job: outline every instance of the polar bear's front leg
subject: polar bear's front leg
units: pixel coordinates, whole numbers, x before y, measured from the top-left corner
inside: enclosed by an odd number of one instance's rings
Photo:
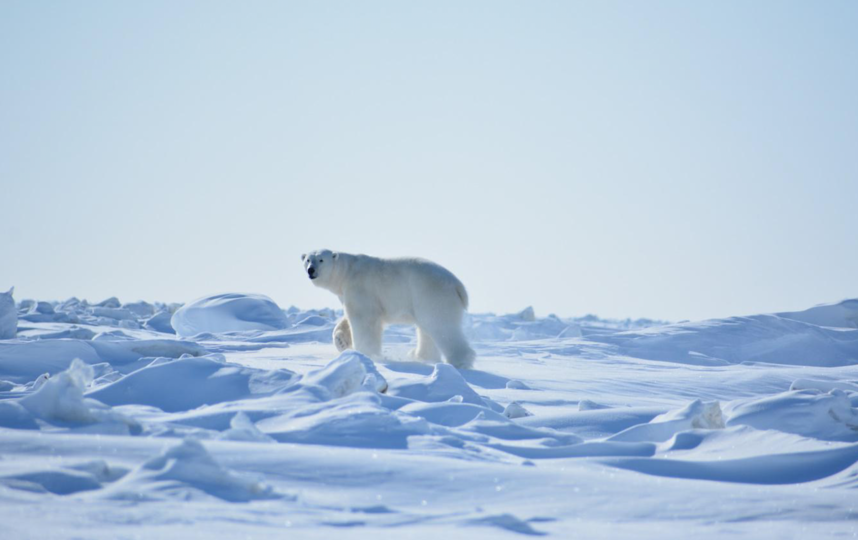
[[[336,325],[333,331],[333,343],[339,352],[342,352],[353,347],[352,333],[348,318],[344,316]]]
[[[365,303],[358,302],[347,302],[345,306],[346,316],[350,324],[354,349],[371,358],[381,358],[383,326],[379,314],[368,308]]]

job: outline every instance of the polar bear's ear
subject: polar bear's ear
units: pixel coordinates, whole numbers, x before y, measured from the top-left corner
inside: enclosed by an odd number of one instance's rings
[[[304,261],[306,261],[307,257],[307,254],[302,254],[301,256],[301,260]]]

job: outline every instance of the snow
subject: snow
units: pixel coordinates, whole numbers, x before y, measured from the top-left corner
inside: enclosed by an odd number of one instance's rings
[[[14,287],[7,292],[0,294],[0,339],[10,339],[15,337],[17,333],[17,315],[16,308],[13,297]]]
[[[187,337],[202,333],[221,333],[252,330],[272,330],[288,328],[289,324],[285,314],[271,299],[263,295],[245,294],[232,294],[228,293],[200,298],[185,305],[173,314],[171,323],[178,336]]]
[[[540,316],[532,307],[511,315],[470,314],[464,324],[479,356],[474,370],[406,361],[416,339],[412,328],[394,325],[385,331],[385,361],[374,362],[353,350],[338,354],[330,339],[338,314],[330,310],[281,309],[263,296],[230,294],[209,297],[181,306],[109,298],[96,304],[74,298],[63,302],[23,301],[17,305],[18,332],[0,343],[0,512],[5,538],[112,538],[128,536],[186,538],[378,536],[484,538],[520,536],[674,538],[836,537],[857,535],[855,496],[858,477],[858,300],[801,311],[682,323]]]

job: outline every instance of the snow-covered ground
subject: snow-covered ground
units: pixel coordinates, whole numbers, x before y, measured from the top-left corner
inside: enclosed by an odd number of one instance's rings
[[[479,358],[472,371],[402,361],[414,343],[413,329],[395,326],[386,331],[385,361],[375,363],[350,351],[339,356],[329,339],[337,314],[328,310],[281,310],[262,296],[220,295],[184,306],[107,301],[19,302],[16,339],[0,340],[0,533],[4,539],[87,538],[329,538],[333,537],[484,538],[549,535],[561,538],[812,538],[858,536],[858,299],[797,312],[682,323],[537,317],[530,308],[514,315],[470,315],[465,324]]]

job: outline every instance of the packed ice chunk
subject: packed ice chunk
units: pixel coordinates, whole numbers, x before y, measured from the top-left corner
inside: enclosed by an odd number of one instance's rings
[[[118,308],[121,306],[121,302],[115,297],[111,297],[95,305],[99,307],[110,308]]]
[[[51,303],[44,301],[38,301],[31,310],[31,312],[49,315],[55,313],[54,307]]]
[[[26,385],[29,389],[34,391],[40,389],[50,378],[50,373],[42,373],[33,381],[31,385]]]
[[[165,310],[159,312],[146,320],[143,325],[147,329],[163,333],[176,334],[175,330],[172,326],[171,321],[173,313]]]
[[[512,402],[508,405],[507,405],[503,412],[504,416],[511,419],[521,418],[529,416],[533,416],[533,414],[527,410],[517,402]]]
[[[154,305],[144,301],[137,301],[139,302],[126,303],[121,306],[122,308],[132,312],[138,317],[143,318],[150,317],[154,314],[156,309]]]
[[[35,417],[52,423],[79,424],[91,424],[101,422],[117,423],[128,427],[131,434],[141,431],[137,422],[111,410],[108,406],[94,399],[84,397],[84,393],[94,377],[93,367],[75,358],[69,369],[51,377],[44,377],[42,384],[34,387],[35,392],[18,400],[19,404]]]
[[[699,400],[695,400],[687,406],[681,409],[665,413],[655,417],[649,423],[636,425],[624,430],[609,438],[610,441],[638,442],[665,442],[680,432],[695,429],[723,429],[725,425],[719,401],[706,402]]]
[[[89,309],[89,312],[94,316],[117,320],[119,321],[124,320],[134,320],[138,317],[132,311],[122,308],[100,307],[96,306]]]
[[[535,312],[532,306],[528,306],[528,307],[517,313],[515,317],[524,321],[531,322],[536,320]]]
[[[290,326],[287,317],[274,301],[264,295],[229,293],[200,298],[184,305],[172,315],[171,325],[180,337],[188,337],[203,333],[219,334],[227,332],[261,330],[265,331],[285,329]]]
[[[231,420],[229,429],[221,433],[218,438],[227,440],[257,442],[275,442],[275,440],[259,430],[246,413],[239,411]]]
[[[387,383],[383,376],[378,372],[372,360],[360,353],[353,351],[345,351],[337,358],[332,361],[325,367],[311,372],[304,376],[300,383],[324,387],[330,394],[331,398],[339,398],[361,390],[366,390],[376,392],[383,392],[387,390]]]
[[[600,404],[591,400],[586,399],[582,399],[578,404],[578,410],[581,411],[599,410],[606,409],[611,408],[606,405]]]
[[[0,294],[0,339],[15,339],[17,332],[17,309],[13,297],[14,287],[7,292]]]
[[[85,401],[83,394],[87,387],[94,377],[94,372],[91,366],[75,358],[68,370],[58,374],[52,378],[47,379],[36,392],[21,399],[20,403],[34,414],[42,418],[81,423],[91,423],[96,421],[91,405],[96,400]]]

